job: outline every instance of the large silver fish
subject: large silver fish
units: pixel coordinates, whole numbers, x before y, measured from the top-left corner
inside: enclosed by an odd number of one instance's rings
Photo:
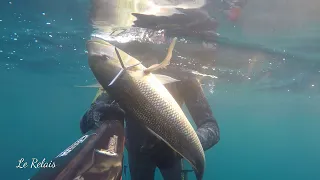
[[[89,56],[88,59],[89,65],[94,75],[101,86],[107,91],[110,96],[116,100],[129,116],[139,123],[145,126],[150,132],[163,141],[174,150],[188,161],[192,166],[195,171],[196,176],[198,180],[202,179],[205,166],[205,158],[204,151],[195,131],[179,105],[163,84],[178,80],[166,76],[153,74],[152,72],[169,64],[176,39],[175,37],[169,48],[167,56],[162,63],[153,65],[148,68],[144,66],[136,59],[122,51],[117,49],[112,45],[101,39],[92,39],[87,42],[87,47]]]

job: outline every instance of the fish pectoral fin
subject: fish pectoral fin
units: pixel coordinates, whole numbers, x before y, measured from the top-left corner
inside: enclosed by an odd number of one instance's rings
[[[177,40],[176,36],[172,41],[168,49],[167,55],[163,61],[159,64],[156,64],[152,65],[146,69],[145,68],[144,73],[150,73],[159,69],[164,68],[169,65],[172,57],[172,53],[176,43]]]
[[[180,80],[175,79],[169,76],[164,75],[160,74],[152,74],[156,76],[156,77],[163,85],[175,82],[180,81]]]
[[[98,83],[96,84],[84,86],[77,86],[77,85],[74,87],[87,88],[102,88],[102,86]]]

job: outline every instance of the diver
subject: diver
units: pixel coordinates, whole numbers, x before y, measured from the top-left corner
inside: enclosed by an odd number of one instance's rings
[[[130,120],[131,117],[126,116],[125,112],[121,108],[105,91],[100,94],[98,94],[96,99],[85,113],[80,122],[80,128],[82,133],[84,134],[91,130],[99,127],[102,121],[106,121],[116,119],[122,119],[124,116],[126,120],[125,134],[126,138],[125,143],[128,153],[128,159],[130,175],[132,180],[150,180],[154,179],[155,172],[155,168],[158,167],[162,175],[165,180],[177,180],[182,179],[184,173],[183,171],[181,157],[167,145],[138,124]],[[189,111],[197,127],[196,132],[205,151],[213,147],[220,139],[220,132],[219,127],[203,91],[200,83],[193,73],[183,68],[171,65],[166,68],[158,71],[159,73],[181,80],[164,86],[166,87],[181,107],[184,103]],[[152,60],[143,63],[144,65],[153,64]]]
[[[80,124],[80,129],[83,136],[76,141],[52,160],[55,164],[55,168],[42,168],[30,179],[33,180],[53,179],[58,180],[66,179],[75,180],[86,179],[90,180],[97,179],[113,179],[120,180],[124,170],[124,177],[126,177],[126,170],[127,166],[123,164],[124,145],[127,148],[130,174],[132,180],[138,180],[143,179],[150,180],[154,179],[155,169],[157,166],[165,180],[176,180],[187,179],[187,173],[191,171],[183,169],[182,158],[166,144],[153,135],[144,128],[130,120],[120,106],[103,91],[99,89],[98,93],[93,102],[81,119]],[[165,86],[173,96],[181,107],[184,103],[189,111],[197,127],[196,132],[205,151],[217,144],[220,139],[220,131],[217,122],[212,113],[211,108],[205,96],[200,83],[194,74],[182,67],[170,65],[165,69],[160,70],[159,73],[181,80]],[[155,63],[150,60],[143,64],[150,65]]]

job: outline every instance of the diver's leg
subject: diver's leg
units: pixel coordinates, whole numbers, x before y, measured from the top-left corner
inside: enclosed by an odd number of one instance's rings
[[[181,175],[182,171],[181,160],[180,158],[176,158],[173,162],[172,166],[168,168],[159,168],[164,180],[181,180],[182,178],[182,173]]]
[[[142,148],[145,142],[145,140],[149,138],[149,134],[147,133],[145,129],[144,129],[138,125],[131,123],[128,119],[127,123],[126,134],[127,142],[128,142],[126,146],[128,154],[128,159],[130,174],[132,180],[153,180],[156,166],[154,162],[150,159],[150,153],[147,152],[149,151],[144,152]]]
[[[130,175],[132,180],[153,180],[154,178],[155,171],[156,165],[153,160],[149,157],[152,155],[152,151],[149,149],[149,144],[145,144],[151,141],[148,139],[153,139],[153,135],[152,135],[148,132],[146,128],[139,124],[134,122],[133,119],[131,119],[127,118],[126,125],[126,134],[127,142],[126,146],[128,154],[128,159]]]
[[[154,179],[155,169],[156,167],[154,163],[152,162],[147,154],[145,154],[137,150],[135,151],[133,151],[129,149],[128,152],[129,167],[130,171],[131,180],[152,180]]]

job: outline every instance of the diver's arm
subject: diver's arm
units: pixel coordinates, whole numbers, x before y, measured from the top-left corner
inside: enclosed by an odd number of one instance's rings
[[[219,127],[216,120],[213,115],[211,108],[205,96],[200,83],[196,78],[189,78],[181,82],[179,86],[180,91],[182,94],[185,101],[186,106],[188,109],[198,128],[196,132],[205,151],[210,148],[219,142],[220,138],[220,132]]]
[[[113,99],[112,100],[104,90],[95,100],[90,106],[90,107],[85,113],[81,119],[80,124],[80,128],[82,133],[84,134],[89,131],[95,128],[98,128],[101,123],[100,121],[103,120],[108,120],[123,119],[125,113],[124,112],[119,106],[117,103],[115,103]]]

